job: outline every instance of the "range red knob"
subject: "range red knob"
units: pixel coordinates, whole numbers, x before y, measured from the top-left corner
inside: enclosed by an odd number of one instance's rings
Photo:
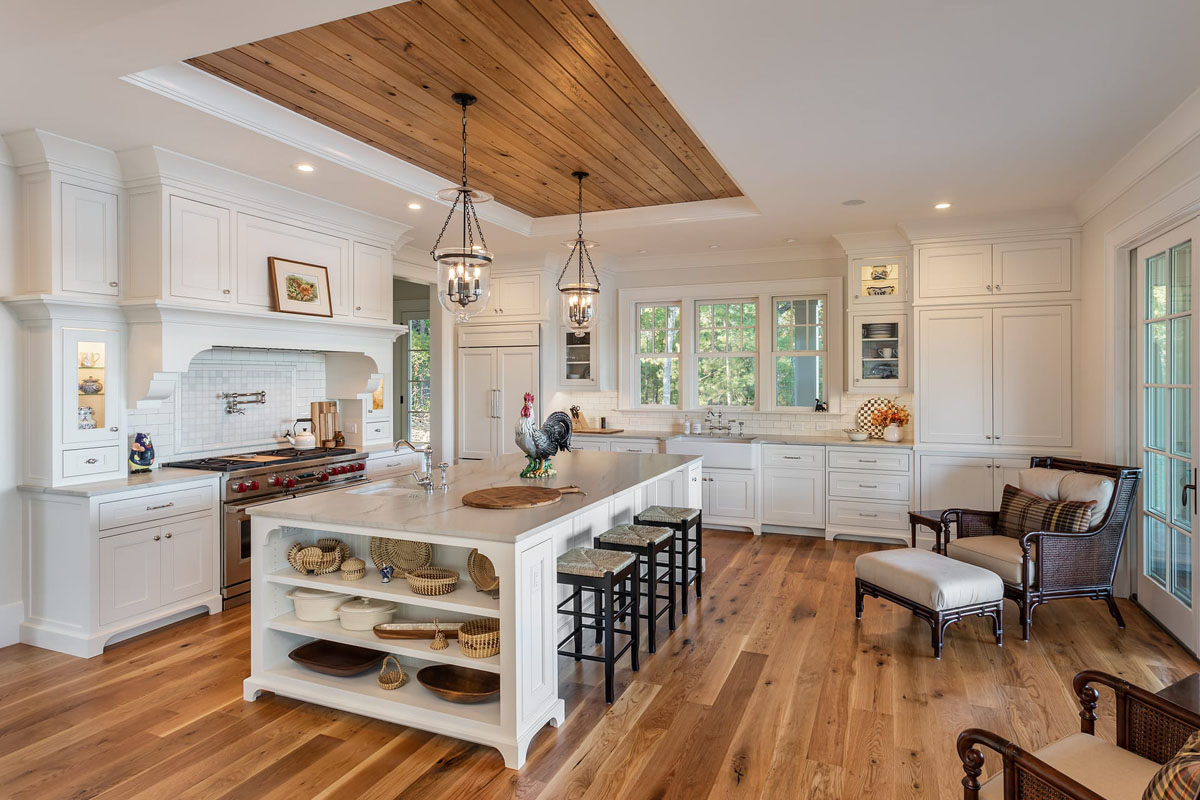
[[[356,471],[361,471],[365,470],[365,463],[358,463],[355,465]]]
[[[283,483],[284,487],[289,489],[296,487],[296,482],[294,478],[286,478]]]
[[[276,476],[272,476],[267,479],[268,486],[283,486],[283,481],[281,477]]]
[[[347,473],[347,467],[344,465],[337,465],[330,468],[330,473],[339,475]]]
[[[248,487],[244,482],[240,482],[234,488],[235,493],[243,493],[247,491]]]
[[[255,479],[249,480],[248,488],[251,490],[258,490],[260,487],[259,482]]]
[[[327,482],[329,479],[329,475],[326,473],[320,473],[317,477],[317,482]]]

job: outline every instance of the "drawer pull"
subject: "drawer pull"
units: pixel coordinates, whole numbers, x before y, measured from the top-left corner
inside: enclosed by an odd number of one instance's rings
[[[872,513],[858,512],[859,517],[874,518],[878,517],[878,513]]]
[[[861,458],[857,459],[859,463],[877,463],[877,459],[866,459]]]
[[[89,458],[85,460],[86,465],[87,464],[93,464],[98,463],[98,459],[93,457],[94,458]]]
[[[172,507],[175,505],[173,501],[163,504],[146,507],[146,511],[150,511],[162,509]]]
[[[805,457],[801,456],[791,456],[785,455],[781,457],[786,460],[805,460]]]
[[[874,489],[879,487],[875,484],[863,484],[859,483],[859,488],[870,489]]]

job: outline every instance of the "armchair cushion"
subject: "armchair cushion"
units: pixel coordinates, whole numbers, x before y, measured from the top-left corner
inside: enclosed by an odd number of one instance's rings
[[[985,535],[953,539],[946,546],[946,555],[950,558],[984,568],[998,575],[1005,583],[1015,586],[1023,586],[1021,575],[1022,552],[1019,540],[1003,535]],[[1027,577],[1032,581],[1035,561],[1031,558]]]
[[[1018,473],[1018,484],[1021,489],[1049,501],[1097,501],[1091,512],[1090,527],[1095,527],[1101,522],[1111,502],[1115,487],[1114,480],[1105,476],[1091,473],[1035,467],[1023,470]]]
[[[1109,800],[1142,800],[1143,794],[1159,769],[1156,763],[1088,734],[1076,733],[1034,752],[1036,757]],[[1003,772],[999,772],[983,784],[979,793],[980,800],[1004,800]]]
[[[1190,737],[1175,755],[1158,770],[1145,790],[1142,800],[1193,800],[1200,796],[1200,731]]]
[[[1075,533],[1085,532],[1091,524],[1091,512],[1097,502],[1093,500],[1082,502],[1077,501],[1061,502],[1050,501],[1011,485],[1005,485],[997,525],[997,532],[1015,538],[1020,538],[1023,534],[1036,531]]]

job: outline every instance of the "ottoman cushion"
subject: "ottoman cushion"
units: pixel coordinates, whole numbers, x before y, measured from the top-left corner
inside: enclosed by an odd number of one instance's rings
[[[855,573],[857,578],[930,609],[939,611],[998,601],[1003,598],[1003,583],[998,575],[985,569],[920,549],[907,548],[866,553],[855,559]]]

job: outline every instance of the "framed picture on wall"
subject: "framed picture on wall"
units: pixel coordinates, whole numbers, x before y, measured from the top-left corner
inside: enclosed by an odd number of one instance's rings
[[[332,307],[328,271],[326,267],[269,256],[268,263],[274,307],[277,312],[327,317],[332,317]]]

